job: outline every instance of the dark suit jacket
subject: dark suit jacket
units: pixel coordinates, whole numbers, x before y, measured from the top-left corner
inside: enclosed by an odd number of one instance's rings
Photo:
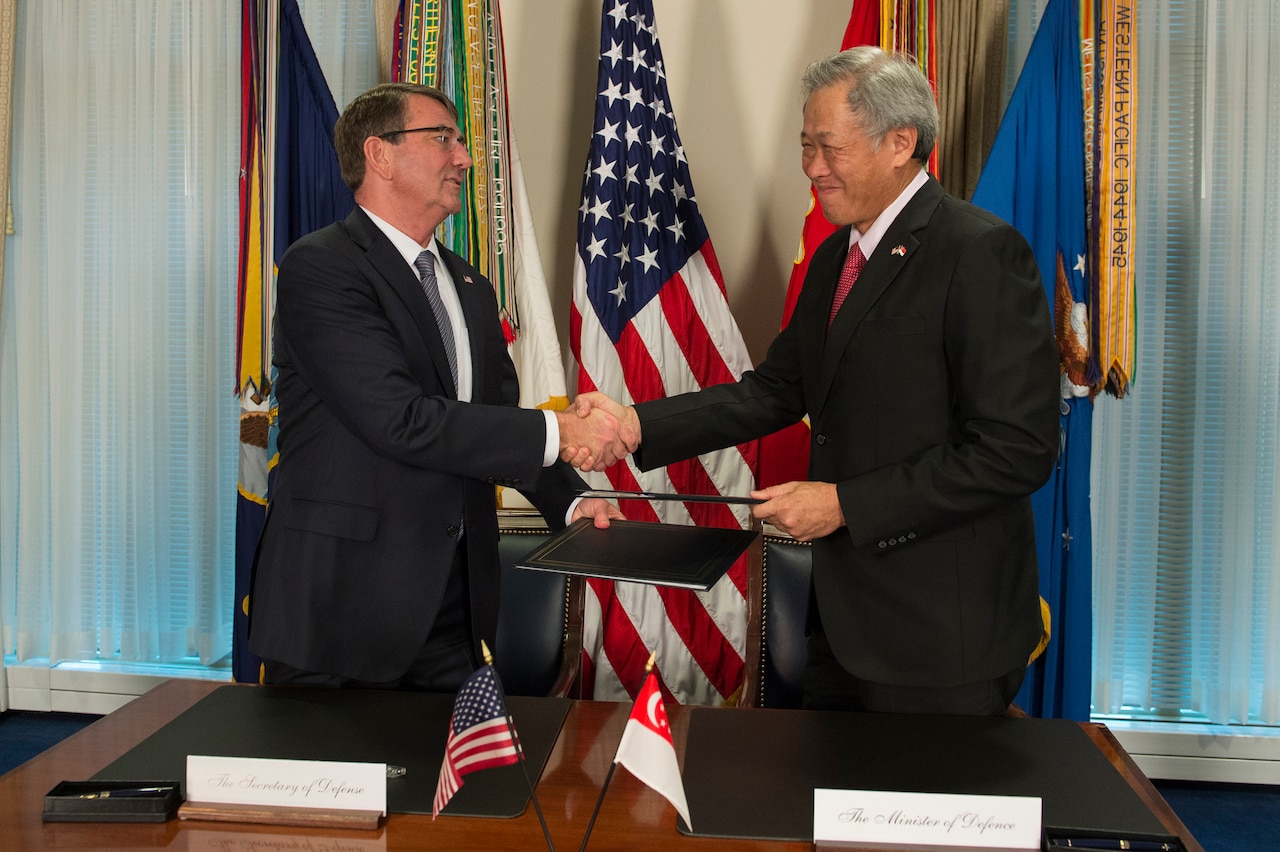
[[[946,194],[932,178],[905,207],[877,246],[829,331],[825,331],[835,286],[847,252],[850,228],[841,228],[815,252],[792,319],[771,346],[764,362],[739,382],[638,406],[643,444],[637,460],[643,469],[770,433],[809,414],[811,425],[810,479],[836,483],[847,526],[813,544],[813,584],[822,624],[841,665],[858,677],[882,683],[946,686],[994,678],[1025,664],[1041,633],[1031,493],[1048,479],[1058,449],[1058,359],[1045,292],[1031,249],[1013,228],[981,210]]]
[[[474,380],[472,402],[458,403],[441,338],[417,276],[378,227],[357,207],[345,220],[304,237],[291,247],[280,264],[274,336],[275,388],[279,405],[279,455],[250,598],[250,647],[256,654],[300,668],[371,681],[391,680],[406,672],[435,620],[460,532],[464,525],[474,633],[493,645],[499,590],[495,485],[511,486],[526,494],[554,528],[561,528],[575,488],[586,487],[567,464],[541,468],[546,428],[542,412],[517,408],[518,385],[498,321],[493,287],[477,270],[446,249],[439,250],[455,282],[468,327]]]

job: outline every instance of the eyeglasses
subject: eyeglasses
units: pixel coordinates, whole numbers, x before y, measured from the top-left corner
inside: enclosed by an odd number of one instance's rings
[[[421,132],[431,134],[429,137],[439,144],[447,152],[453,150],[464,142],[463,138],[453,127],[446,125],[438,125],[436,126],[410,128],[391,131],[377,135],[381,139],[386,139],[401,134]]]

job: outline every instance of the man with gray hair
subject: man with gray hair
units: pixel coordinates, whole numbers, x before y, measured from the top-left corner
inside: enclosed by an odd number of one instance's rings
[[[810,629],[804,703],[807,708],[919,713],[1002,715],[1017,691],[1042,633],[1031,495],[1050,475],[1058,449],[1058,357],[1036,260],[1024,239],[1008,223],[946,193],[925,168],[937,135],[937,110],[929,84],[911,59],[862,46],[814,62],[803,75],[802,165],[829,220],[842,227],[815,252],[791,321],[773,342],[763,363],[736,382],[633,406],[622,406],[598,394],[579,396],[578,412],[603,406],[640,435],[635,461],[643,470],[766,435],[809,416],[811,427],[810,479],[758,490],[753,514],[799,539],[813,542]]]

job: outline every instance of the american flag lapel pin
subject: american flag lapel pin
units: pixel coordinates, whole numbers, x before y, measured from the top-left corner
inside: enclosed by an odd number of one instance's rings
[[[891,254],[902,257],[905,257],[906,249],[904,245],[897,245],[891,250]]]

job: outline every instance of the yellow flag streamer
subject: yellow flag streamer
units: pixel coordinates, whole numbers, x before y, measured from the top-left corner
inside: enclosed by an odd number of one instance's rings
[[[1094,201],[1096,289],[1093,300],[1093,323],[1098,375],[1093,383],[1094,393],[1101,389],[1123,398],[1133,375],[1135,352],[1134,330],[1135,310],[1133,258],[1134,226],[1134,162],[1137,96],[1135,3],[1131,0],[1102,0],[1097,25],[1096,58],[1099,86],[1096,98],[1096,135]]]

